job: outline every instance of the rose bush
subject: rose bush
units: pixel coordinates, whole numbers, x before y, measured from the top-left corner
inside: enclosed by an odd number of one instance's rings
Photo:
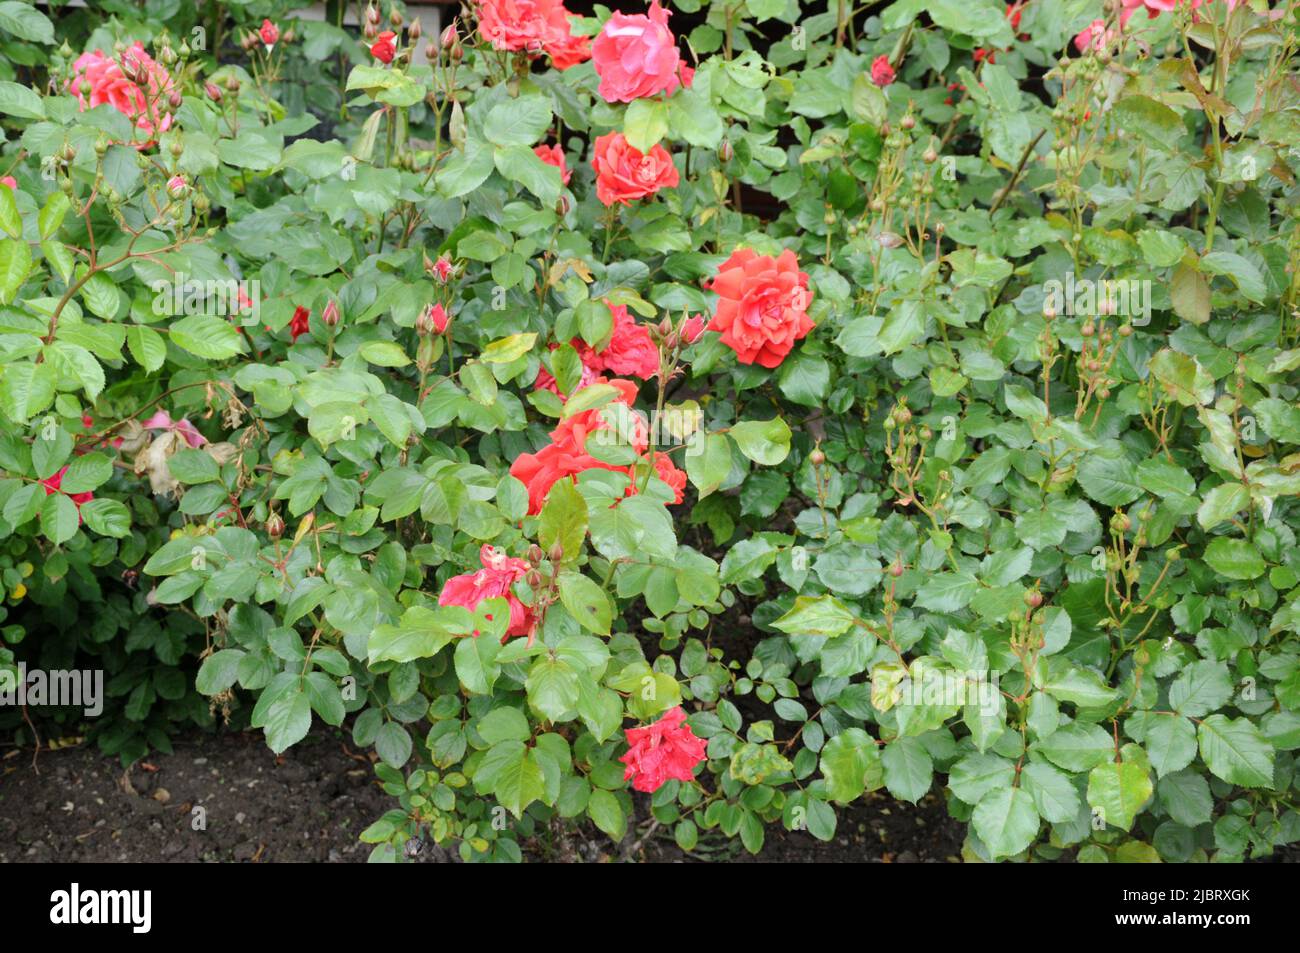
[[[4,146],[0,174],[0,552],[2,665],[103,666],[116,707],[90,730],[130,763],[182,721],[259,728],[279,753],[323,722],[373,751],[394,807],[362,835],[382,861],[429,837],[471,860],[516,859],[551,828],[588,822],[618,841],[670,835],[683,850],[734,839],[756,852],[771,824],[833,838],[839,809],[878,789],[911,802],[938,791],[967,830],[967,859],[1239,860],[1300,839],[1294,751],[1300,746],[1299,432],[1296,3],[892,2],[864,12],[802,10],[796,1],[678,2],[581,16],[557,3],[480,0],[433,38],[399,9],[366,8],[359,27],[296,19],[285,2],[167,10],[124,3],[47,15],[2,1]]]

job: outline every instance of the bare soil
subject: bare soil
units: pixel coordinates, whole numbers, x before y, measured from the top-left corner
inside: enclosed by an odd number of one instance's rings
[[[396,803],[378,787],[369,758],[351,750],[342,733],[319,730],[278,758],[266,746],[260,733],[198,733],[176,740],[174,754],[154,754],[124,773],[118,761],[87,745],[40,753],[33,767],[31,749],[9,749],[0,759],[0,862],[363,862],[371,849],[357,840],[359,832]],[[736,844],[703,841],[690,856],[679,850],[667,829],[657,829],[631,852],[626,848],[649,827],[645,823],[620,846],[594,830],[564,834],[560,840],[523,844],[527,860],[680,862],[733,860],[740,862],[956,862],[963,834],[960,826],[948,818],[941,799],[932,795],[914,807],[881,795],[841,812],[836,838],[825,844],[804,833],[770,829],[762,852],[753,858]],[[426,845],[417,858],[423,861],[448,861],[452,854]]]

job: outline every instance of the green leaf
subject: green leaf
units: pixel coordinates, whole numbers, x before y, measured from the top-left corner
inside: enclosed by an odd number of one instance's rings
[[[211,696],[226,691],[236,683],[240,663],[247,653],[241,649],[222,649],[207,657],[203,662],[196,677],[195,688],[201,694]]]
[[[1166,348],[1158,352],[1150,361],[1150,371],[1166,394],[1183,406],[1194,406],[1208,403],[1213,400],[1215,388],[1214,379],[1199,363],[1195,358]]]
[[[4,0],[0,5],[0,29],[20,39],[45,44],[52,44],[55,38],[53,25],[49,19],[32,5],[18,0]]]
[[[994,857],[1014,856],[1023,852],[1032,844],[1039,831],[1040,821],[1033,797],[1022,788],[1004,787],[987,792],[975,808],[970,819],[975,832]]]
[[[81,504],[80,514],[86,526],[95,533],[116,538],[123,538],[130,535],[131,519],[129,509],[123,504],[113,499],[99,498]]]
[[[550,100],[546,96],[526,94],[497,104],[490,110],[484,123],[484,134],[490,142],[503,147],[515,145],[530,146],[537,142],[551,125],[553,116]]]
[[[1204,556],[1205,562],[1213,569],[1221,575],[1233,580],[1251,580],[1263,575],[1267,567],[1265,562],[1255,546],[1243,539],[1215,537],[1206,548]]]
[[[0,113],[23,119],[45,119],[44,105],[39,95],[27,86],[9,81],[0,81]],[[0,9],[11,4],[0,5]],[[12,6],[20,6],[15,2]]]
[[[626,827],[626,817],[618,799],[612,792],[598,788],[593,790],[588,801],[587,812],[593,823],[616,842],[622,840]]]
[[[665,101],[655,98],[640,98],[632,101],[627,107],[623,121],[623,132],[630,146],[642,153],[647,153],[668,133],[669,119],[669,106]]]
[[[1198,727],[1198,740],[1201,755],[1210,771],[1216,776],[1230,783],[1253,788],[1270,788],[1273,782],[1274,749],[1255,725],[1245,718],[1230,719],[1225,715],[1217,713],[1205,718]]]
[[[17,207],[14,190],[7,187],[0,188],[0,230],[7,234],[11,239],[21,239],[23,230],[21,218]],[[55,194],[62,195],[61,191]]]
[[[46,497],[40,512],[42,534],[57,546],[66,542],[76,535],[80,522],[77,506],[69,496],[57,492]]]
[[[268,745],[274,753],[279,754],[306,736],[311,726],[311,712],[310,701],[304,692],[294,691],[277,699],[267,708],[264,729]]]
[[[785,460],[790,451],[791,430],[782,418],[777,417],[767,421],[743,421],[733,425],[729,432],[744,455],[749,459],[757,463],[768,466],[776,466]]]
[[[463,637],[457,643],[454,655],[455,669],[462,684],[470,694],[489,695],[501,668],[495,661],[501,649],[500,643],[489,635],[485,635]]]
[[[609,635],[613,614],[613,609],[605,592],[593,581],[580,573],[565,571],[559,575],[559,589],[561,602],[577,622],[584,627],[599,634]]]
[[[793,608],[778,619],[772,622],[772,626],[790,634],[830,636],[838,636],[853,626],[855,617],[850,609],[836,597],[828,595],[814,597],[802,596],[797,597]]]
[[[380,625],[370,637],[367,648],[368,658],[371,664],[382,661],[403,663],[433,656],[452,640],[454,633],[446,621],[440,619],[437,610],[417,606],[407,609],[397,625]]]
[[[243,340],[234,326],[227,320],[204,315],[194,315],[175,322],[171,325],[169,337],[172,343],[199,357],[210,360],[223,360],[242,352],[244,348]]]
[[[1090,771],[1087,792],[1088,804],[1101,813],[1101,818],[1107,824],[1125,831],[1130,829],[1137,814],[1153,794],[1153,784],[1148,770],[1144,765],[1134,761],[1098,765]]]
[[[883,772],[880,755],[875,741],[862,729],[850,727],[835,736],[822,748],[820,764],[829,796],[838,803],[847,804],[862,795],[869,788],[875,791],[883,782]]]

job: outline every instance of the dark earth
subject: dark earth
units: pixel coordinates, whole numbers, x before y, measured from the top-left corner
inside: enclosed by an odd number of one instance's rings
[[[196,734],[176,739],[174,754],[154,753],[124,772],[117,759],[105,757],[91,744],[40,752],[34,764],[30,747],[0,750],[0,862],[365,862],[371,849],[357,840],[358,833],[396,803],[378,787],[369,757],[352,750],[341,733],[318,731],[278,758],[266,746],[261,733]],[[593,829],[567,835],[544,854],[538,845],[523,844],[527,860],[690,862],[703,859],[769,862],[957,862],[963,835],[961,826],[948,818],[941,799],[931,794],[916,806],[897,802],[883,792],[842,811],[835,840],[824,844],[806,833],[769,828],[764,849],[754,858],[737,845],[709,852],[704,838],[694,854],[687,856],[673,842],[669,828],[650,829],[645,817],[619,846]],[[446,861],[455,854],[425,847],[420,860]],[[206,813],[206,830],[195,830],[198,807]]]

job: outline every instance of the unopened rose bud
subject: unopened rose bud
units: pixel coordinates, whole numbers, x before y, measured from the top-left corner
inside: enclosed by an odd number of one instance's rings
[[[819,449],[814,449],[809,455],[809,460],[813,466],[820,466],[824,464],[826,458],[824,452]]]
[[[422,29],[419,18],[415,17],[408,28],[408,39],[414,44],[422,34]]]
[[[381,14],[378,8],[373,5],[369,5],[366,10],[366,19],[368,23],[377,25],[381,19]]]
[[[555,212],[561,218],[567,215],[570,209],[570,203],[567,195],[561,195],[556,203]]]
[[[1024,595],[1024,601],[1027,607],[1032,609],[1041,606],[1043,602],[1043,597],[1040,591],[1034,590],[1027,590]]]
[[[458,37],[456,24],[454,22],[446,27],[442,32],[439,39],[439,44],[440,48],[449,49],[455,45]]]
[[[665,337],[672,332],[672,321],[666,317],[659,323],[658,330],[661,337]]]
[[[719,145],[718,152],[719,158],[724,162],[729,162],[734,156],[734,147],[728,138],[724,138]]]
[[[169,105],[174,109],[179,109],[183,102],[183,97],[179,91],[173,91],[168,98]]]
[[[1055,307],[1049,303],[1045,303],[1042,309],[1042,313],[1045,319],[1049,321],[1054,319],[1057,315]]]
[[[322,322],[328,327],[334,327],[338,325],[340,320],[340,315],[337,303],[334,299],[330,299],[324,308],[322,314]]]
[[[395,28],[400,27],[403,22],[403,18],[400,13],[395,7],[390,13],[389,22]]]
[[[558,562],[562,561],[564,554],[564,546],[558,541],[552,545],[549,554],[550,560],[553,562]]]
[[[179,199],[183,197],[188,190],[188,184],[184,177],[180,175],[175,175],[167,182],[167,190],[170,196],[174,199]]]
[[[379,34],[378,26],[368,21],[363,28],[363,37],[367,40],[374,40]]]
[[[239,91],[241,85],[238,79],[233,74],[227,78],[226,85],[227,90],[233,93]]]
[[[540,546],[534,544],[529,547],[526,557],[530,563],[535,564],[539,563],[544,557],[544,553]]]
[[[890,574],[895,578],[901,577],[904,572],[904,567],[900,561],[895,561],[890,568]]]
[[[915,126],[915,118],[909,114],[904,116],[900,122],[901,127],[906,130],[912,130]]]
[[[206,82],[204,88],[206,93],[210,100],[215,103],[219,103],[223,100],[223,95],[220,88],[212,82]]]
[[[927,148],[922,156],[923,161],[928,164],[934,163],[938,158],[937,152],[932,148]]]
[[[285,524],[282,518],[276,513],[272,513],[268,518],[265,525],[266,533],[273,539],[278,539],[283,535],[285,528]]]

